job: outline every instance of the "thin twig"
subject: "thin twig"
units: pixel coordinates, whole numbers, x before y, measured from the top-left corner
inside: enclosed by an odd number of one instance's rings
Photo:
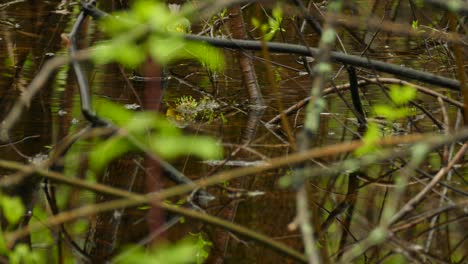
[[[394,215],[390,221],[390,225],[396,222],[403,217],[409,212],[413,210],[417,204],[419,204],[427,193],[449,172],[452,168],[464,155],[468,147],[468,143],[465,143],[459,151],[455,155],[455,156],[446,167],[442,168],[423,189],[402,207],[399,212]]]
[[[153,193],[148,195],[142,195],[115,188],[100,184],[91,184],[81,180],[75,179],[74,182],[80,184],[80,187],[89,187],[86,189],[97,191],[106,194],[125,198],[99,204],[91,205],[86,205],[80,208],[55,215],[42,222],[31,224],[22,229],[17,230],[5,234],[6,241],[10,246],[18,239],[30,233],[44,228],[62,224],[82,217],[93,215],[98,213],[138,205],[136,204],[147,203],[181,215],[200,220],[204,222],[225,228],[240,235],[245,236],[269,247],[285,255],[293,258],[301,262],[306,262],[305,257],[297,251],[285,246],[281,243],[277,242],[266,236],[239,225],[218,218],[185,208],[164,203],[157,193]],[[49,175],[59,176],[63,179],[66,177],[57,173],[48,172]]]
[[[16,0],[2,4],[0,4],[0,9],[5,8],[11,5],[23,2],[26,0]]]

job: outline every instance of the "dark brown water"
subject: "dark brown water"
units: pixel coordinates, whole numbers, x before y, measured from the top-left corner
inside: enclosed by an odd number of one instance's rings
[[[208,96],[223,104],[222,112],[228,121],[196,122],[185,127],[187,133],[210,135],[217,138],[225,145],[225,153],[229,154],[248,140],[248,148],[238,151],[232,161],[259,161],[265,158],[285,155],[291,151],[283,131],[267,129],[259,120],[267,122],[279,113],[272,86],[268,83],[264,63],[259,59],[254,60],[260,83],[267,105],[264,113],[260,115],[247,106],[248,95],[243,87],[237,61],[230,51],[225,51],[227,69],[214,77],[198,64],[188,61],[168,67],[171,77],[168,81],[160,111],[164,113],[170,103],[183,96],[191,96],[198,99]],[[75,3],[71,6],[65,1],[21,1],[8,5],[6,1],[1,1],[0,9],[0,119],[4,118],[17,98],[46,61],[53,56],[66,54],[66,50],[61,41],[60,34],[69,32],[79,10]],[[65,136],[85,126],[86,122],[81,115],[76,79],[69,67],[62,67],[46,84],[10,134],[15,147],[0,145],[0,158],[22,162],[40,153],[45,153]],[[295,218],[295,192],[278,187],[277,179],[289,172],[289,167],[233,182],[229,186],[262,193],[258,196],[233,198],[224,190],[214,187],[208,190],[218,197],[207,209],[210,213],[223,217],[267,235],[301,251],[302,240],[298,231],[290,231],[287,227]],[[88,219],[71,231],[78,244],[98,261],[107,258],[121,245],[142,240],[148,234],[147,211],[129,209],[112,212]],[[224,259],[226,263],[284,263],[288,260],[270,250],[215,228],[191,221],[171,227],[165,238],[176,239],[190,232],[202,232],[215,243],[211,260]],[[370,56],[389,62],[453,77],[440,49],[420,41],[409,41],[405,38],[382,34],[377,37],[371,47]],[[93,98],[101,97],[125,104],[140,104],[145,94],[145,83],[130,80],[130,86],[126,80],[133,72],[113,65],[91,69],[89,76]],[[350,100],[348,93],[343,92],[344,101],[335,94],[327,96],[327,107],[321,118],[321,128],[314,144],[327,145],[353,138],[351,131],[356,131],[356,123],[345,102]],[[296,56],[271,54],[283,105],[288,107],[308,96],[311,84]],[[131,191],[144,192],[145,172],[138,166],[144,163],[143,157],[129,156],[112,164],[107,173],[97,179],[104,183]],[[322,220],[326,218],[325,210],[332,210],[345,196],[347,179],[338,178],[332,193],[326,191],[329,179],[316,180],[308,185],[311,200],[323,202]],[[366,217],[372,226],[378,223],[378,204],[369,207],[369,201],[381,202],[385,188],[372,185],[359,191],[356,204],[356,214]],[[89,201],[104,201],[110,198],[57,186],[57,194],[60,206],[77,207]],[[189,157],[173,161],[174,166],[192,179],[203,177],[214,168]],[[86,47],[104,38],[91,19],[80,33],[80,45]],[[366,111],[370,111],[370,105],[388,100],[378,86],[368,86],[364,93],[363,101]],[[406,122],[398,124],[408,131],[439,132],[428,118],[424,117],[408,129]],[[344,30],[340,34],[348,53],[358,54],[365,48]],[[432,97],[422,95],[417,98],[426,109],[442,120],[440,106]],[[291,19],[285,19],[286,31],[276,39],[299,44]],[[28,182],[19,189],[26,202],[31,204],[31,189],[38,189],[37,184]],[[289,119],[295,133],[301,129],[304,112],[300,112]],[[340,228],[336,221],[328,231],[328,241],[335,249],[339,240],[333,239]],[[364,236],[362,222],[357,221],[352,224],[352,233],[358,239]],[[32,246],[53,249],[53,243],[35,238]],[[311,47],[318,43],[317,34],[306,31],[305,36]],[[348,81],[344,71],[334,79],[337,85]],[[101,7],[106,10],[117,8],[119,4],[113,1]],[[407,13],[396,14],[400,21],[411,21]],[[80,157],[80,150],[87,150],[85,145],[73,150],[73,157]],[[36,200],[38,204],[44,204],[43,192],[38,192]],[[451,119],[455,123],[455,109],[447,106]],[[371,32],[354,32],[365,40]],[[324,166],[333,160],[317,160],[317,164]],[[370,12],[363,3],[362,13]],[[445,93],[457,99],[457,93]],[[164,187],[172,184],[163,179]],[[85,173],[77,171],[79,176],[86,177]],[[226,170],[231,167],[227,166],[218,170]],[[0,170],[3,175],[11,172]],[[365,76],[371,71],[359,73]]]

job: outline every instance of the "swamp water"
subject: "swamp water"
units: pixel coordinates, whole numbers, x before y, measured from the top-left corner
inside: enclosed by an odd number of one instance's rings
[[[243,86],[237,60],[231,51],[225,51],[226,69],[214,75],[195,63],[186,61],[169,67],[169,74],[160,111],[165,114],[184,96],[197,102],[209,98],[217,103],[214,119],[192,118],[182,125],[186,133],[209,135],[218,139],[225,147],[225,158],[234,153],[225,167],[217,168],[218,172],[235,166],[250,166],[261,163],[264,159],[286,155],[291,150],[283,130],[265,124],[279,113],[274,92],[267,80],[267,75],[260,53],[254,53],[254,61],[259,81],[267,106],[262,114],[248,107],[248,95]],[[1,1],[0,9],[0,118],[4,118],[20,94],[50,57],[67,54],[61,40],[61,34],[69,32],[76,18],[78,10],[76,3],[67,8],[68,2],[52,1],[20,1],[11,4]],[[228,219],[269,236],[300,251],[302,242],[299,230],[289,231],[288,226],[295,218],[295,191],[278,187],[277,179],[290,172],[288,167],[237,180],[228,185],[208,189],[216,198],[206,209],[209,213]],[[73,71],[68,67],[63,67],[46,83],[10,134],[15,148],[6,144],[0,146],[0,159],[22,162],[45,153],[65,136],[85,126],[86,122],[81,116],[78,90]],[[73,237],[95,261],[107,259],[119,245],[144,240],[148,232],[148,211],[134,208],[114,211],[84,220],[69,226]],[[288,259],[262,246],[195,221],[185,220],[174,225],[163,236],[168,239],[177,239],[189,233],[204,233],[204,238],[214,244],[210,261],[215,262],[223,258],[226,263],[286,263]],[[419,43],[382,33],[374,41],[367,55],[389,62],[454,78],[439,47],[428,47],[433,43]],[[105,98],[125,105],[129,108],[144,108],[141,101],[147,94],[144,80],[132,79],[132,71],[114,65],[91,69],[89,73],[90,86],[94,98]],[[321,127],[314,144],[322,146],[353,139],[357,121],[348,107],[350,96],[343,90],[343,100],[334,93],[328,95],[326,111],[321,115]],[[297,56],[271,54],[282,103],[287,108],[308,96],[311,84]],[[130,155],[113,163],[105,174],[99,177],[100,182],[134,192],[145,192],[145,160],[139,155]],[[340,177],[332,193],[327,192],[328,179],[319,179],[307,184],[311,199],[324,206],[322,219],[326,218],[326,210],[332,210],[346,194],[346,177]],[[354,211],[377,224],[378,212],[372,211],[382,199],[386,187],[372,185],[359,191]],[[58,203],[61,208],[74,208],[90,202],[101,202],[112,198],[56,185]],[[187,157],[170,162],[191,179],[197,179],[213,172],[220,161],[203,162]],[[397,125],[408,133],[417,130],[421,132],[440,131],[421,111],[415,110],[419,119]],[[93,20],[89,20],[80,33],[80,46],[87,47],[104,37]],[[370,85],[362,90],[365,110],[370,112],[370,106],[380,101],[389,101],[378,85]],[[419,95],[417,100],[429,112],[442,120],[440,106],[431,96]],[[290,18],[285,20],[285,32],[275,40],[300,44]],[[365,47],[351,38],[343,29],[340,34],[348,53],[359,54]],[[302,110],[288,118],[294,133],[300,131],[304,116]],[[20,191],[30,198],[24,199],[44,204],[45,198],[41,191],[32,196],[30,185]],[[327,232],[329,243],[337,243],[339,224],[335,221]],[[304,33],[309,45],[316,46],[319,37],[309,30]],[[39,241],[35,238],[33,245],[46,249],[55,247],[53,241]],[[357,221],[351,231],[358,240],[364,228]],[[335,79],[336,85],[347,82],[346,71],[342,71]],[[314,160],[319,167],[343,158],[335,156],[334,160]],[[117,0],[100,7],[107,11],[117,6]],[[455,121],[456,109],[447,105],[450,118]],[[157,185],[166,187],[174,184],[164,179]],[[80,157],[80,145],[71,151]],[[372,77],[373,73],[368,71],[357,74]],[[446,95],[458,98],[456,93],[443,91]],[[0,170],[0,174],[8,175],[12,171]],[[85,173],[78,168],[77,173],[85,178]],[[369,34],[358,32],[366,40]],[[36,214],[44,214],[44,209]],[[37,221],[34,215],[31,221]]]

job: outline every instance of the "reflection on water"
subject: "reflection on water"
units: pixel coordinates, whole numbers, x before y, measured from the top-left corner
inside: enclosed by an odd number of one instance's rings
[[[278,114],[274,92],[267,80],[262,59],[254,59],[267,108],[261,111],[254,111],[247,106],[248,93],[243,89],[237,62],[230,52],[226,51],[227,70],[215,76],[190,61],[168,67],[170,74],[160,111],[165,113],[170,104],[182,96],[191,96],[198,100],[208,96],[218,103],[227,121],[218,120],[193,122],[185,128],[187,133],[212,135],[226,145],[226,153],[232,155],[226,166],[243,166],[261,163],[266,158],[286,155],[290,150],[283,130],[263,125]],[[0,118],[4,118],[16,99],[47,59],[58,54],[66,54],[61,42],[60,34],[68,32],[78,11],[77,6],[67,8],[61,1],[20,1],[0,9]],[[286,168],[232,182],[225,188],[212,187],[208,190],[219,198],[206,209],[211,213],[231,220],[265,234],[299,250],[302,244],[298,231],[290,231],[287,227],[295,218],[295,193],[277,186],[277,179],[290,171]],[[24,162],[39,153],[47,153],[50,147],[71,132],[85,125],[79,109],[79,101],[74,74],[65,66],[51,78],[31,104],[11,134],[12,140],[18,142],[15,147],[0,145],[0,158]],[[148,213],[144,210],[127,209],[106,213],[90,219],[87,231],[77,235],[77,241],[84,244],[85,251],[101,261],[112,255],[117,247],[129,242],[141,241],[147,234]],[[168,239],[181,237],[188,232],[204,231],[215,244],[214,256],[220,256],[229,263],[285,263],[283,257],[226,232],[191,221],[178,224],[166,234]],[[448,70],[437,47],[425,49],[430,43],[411,43],[402,38],[384,34],[374,40],[367,55],[397,64],[447,75]],[[89,78],[94,98],[104,97],[130,106],[147,107],[140,99],[147,98],[147,82],[126,79],[133,73],[115,65],[89,70]],[[342,97],[332,94],[327,96],[326,113],[321,115],[321,128],[315,144],[326,145],[353,138],[357,127],[355,119],[347,104],[351,100],[348,92],[342,92]],[[295,56],[271,54],[284,107],[288,107],[308,96],[311,82]],[[109,185],[137,192],[145,192],[145,161],[140,156],[127,156],[113,164],[98,180]],[[346,180],[339,178],[335,184],[337,193],[327,193],[328,179],[309,183],[310,199],[330,209],[344,197]],[[201,162],[184,157],[173,163],[177,168],[193,179],[227,168],[218,168],[219,163]],[[349,32],[341,30],[342,41],[349,53],[360,54],[374,32]],[[369,115],[371,106],[388,99],[378,85],[370,85],[362,90],[364,107]],[[99,195],[95,197],[77,190],[58,191],[66,197],[60,204],[78,208],[86,199],[79,195],[88,196],[101,202],[112,198]],[[80,37],[80,45],[86,47],[102,38],[93,20],[88,22]],[[366,200],[381,200],[378,187],[360,192],[356,209],[362,214],[366,214]],[[417,100],[428,112],[441,119],[440,106],[430,96],[420,95]],[[38,183],[27,181],[18,188],[26,204],[32,205]],[[410,129],[422,132],[438,130],[426,116],[420,116]],[[291,24],[296,21],[286,20],[285,42],[300,43]],[[301,128],[304,114],[302,110],[290,116],[289,121],[296,134]],[[264,192],[261,196],[235,198],[232,194],[236,188]],[[316,34],[306,31],[305,37],[312,47],[318,42]],[[344,70],[334,80],[338,84],[348,81]],[[363,70],[358,74],[372,77],[374,72]],[[323,166],[332,160],[316,160],[316,164]],[[162,186],[171,186],[172,182],[162,179]],[[362,38],[363,45],[356,44],[356,35]],[[110,11],[113,7],[108,2],[102,8]],[[84,156],[77,147],[74,157]],[[448,107],[450,116],[455,115],[455,109]],[[338,228],[334,225],[328,230],[331,234]],[[408,121],[397,124],[406,129]],[[408,14],[394,14],[401,19]],[[84,178],[86,173],[77,171]],[[337,72],[341,65],[335,65]]]

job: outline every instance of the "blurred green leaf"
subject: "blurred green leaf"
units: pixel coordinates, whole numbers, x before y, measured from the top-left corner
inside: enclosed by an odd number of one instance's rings
[[[214,71],[221,71],[224,66],[224,59],[223,55],[219,50],[204,43],[184,41],[181,37],[176,36],[169,38],[162,39],[155,36],[149,38],[148,44],[151,56],[157,61],[163,64],[167,64],[174,61],[182,59],[197,59],[204,66]]]
[[[101,43],[96,45],[92,50],[92,57],[95,62],[99,64],[106,64],[111,62],[115,60],[116,58],[116,53],[112,44],[108,42],[104,43]]]
[[[9,263],[12,264],[34,264],[45,263],[45,260],[41,258],[38,252],[31,251],[28,245],[24,244],[18,244],[13,250],[13,251],[9,253]]]
[[[98,103],[98,113],[102,116],[121,127],[120,134],[96,145],[90,153],[90,168],[94,171],[99,171],[106,166],[112,160],[132,150],[146,151],[148,149],[140,149],[148,147],[152,151],[164,158],[174,158],[181,155],[194,155],[202,159],[212,159],[222,157],[222,148],[218,145],[214,139],[202,136],[187,136],[182,134],[181,130],[172,125],[165,117],[159,114],[151,112],[132,112],[117,104],[103,100]],[[125,138],[128,136],[132,138]]]
[[[257,28],[260,27],[260,22],[256,17],[252,17],[251,22],[253,26]]]
[[[408,103],[415,98],[417,94],[417,90],[414,88],[410,86],[404,85],[405,86],[396,85],[392,85],[391,84],[389,93],[390,97],[395,104],[399,105],[403,105]]]
[[[73,224],[71,228],[71,232],[75,235],[85,235],[88,230],[89,225],[89,221],[86,219],[77,219]]]
[[[143,264],[180,264],[193,263],[196,255],[197,249],[196,242],[186,239],[171,245],[159,245],[158,247],[150,249],[149,251],[142,247],[135,248],[131,248],[127,251],[124,251],[114,259],[113,263],[122,264],[132,264],[136,263]]]
[[[262,23],[256,18],[255,17],[251,19],[252,23],[254,27],[259,29],[263,35],[263,40],[268,41],[272,40],[278,31],[283,31],[285,30],[281,28],[281,24],[283,19],[283,14],[282,9],[280,5],[277,5],[272,11],[272,17],[268,17],[268,19],[267,23]]]
[[[264,37],[265,41],[269,41],[272,40],[275,35],[276,32],[272,31],[267,32],[265,35],[264,33]]]
[[[190,233],[188,234],[196,239],[196,246],[197,250],[196,255],[196,263],[199,264],[205,263],[209,255],[212,246],[213,246],[212,242],[209,241],[205,239],[204,235],[201,233]]]
[[[281,23],[281,22],[283,18],[283,12],[281,6],[278,5],[274,7],[272,11],[272,15],[274,19],[280,23]]]
[[[120,136],[115,136],[103,142],[97,144],[92,150],[89,155],[89,161],[90,169],[96,172],[101,171],[110,162],[114,159],[134,149],[133,145],[129,143],[128,139]]]
[[[172,16],[168,8],[165,4],[161,2],[157,2],[153,1],[144,0],[142,1],[136,1],[135,3],[130,11],[133,16],[141,23],[145,23],[150,22],[153,27],[158,28],[164,27],[171,22]]]
[[[129,134],[140,134],[146,132],[150,132],[150,128],[151,129],[155,127],[157,122],[156,119],[156,115],[155,113],[147,112],[142,112],[140,113],[134,113],[133,117],[130,119],[128,123],[124,126],[126,130]]]
[[[208,68],[213,71],[217,71],[218,72],[223,70],[225,64],[224,61],[224,57],[222,53],[219,49],[213,47],[207,44],[198,42],[187,42],[184,50],[186,53],[188,58],[194,58],[200,61],[202,65]]]
[[[55,244],[55,240],[51,233],[49,229],[42,229],[44,230],[39,230],[31,234],[31,243],[46,243],[51,245]],[[48,215],[46,211],[42,208],[39,206],[35,206],[33,210],[33,216],[30,221],[31,224],[35,223],[39,223],[47,219]],[[61,196],[56,196],[59,197]],[[62,204],[57,204],[60,205]]]
[[[4,217],[5,217],[9,224],[16,224],[23,216],[25,212],[25,208],[20,198],[18,197],[12,197],[4,195],[2,195],[1,198],[1,204]]]
[[[378,149],[376,145],[375,144],[381,137],[381,133],[380,129],[378,125],[374,123],[368,123],[367,128],[367,130],[362,140],[364,144],[353,152],[357,156],[362,156],[366,154],[370,153]]]
[[[404,107],[396,108],[391,106],[385,105],[376,105],[372,108],[377,116],[385,117],[387,119],[393,121],[402,118],[407,117],[411,112],[410,108]]]
[[[224,61],[222,52],[215,48],[203,43],[185,41],[180,33],[190,31],[190,21],[181,15],[181,12],[171,12],[165,3],[145,0],[135,1],[133,8],[126,12],[117,12],[114,17],[107,18],[100,22],[101,29],[102,29],[114,38],[105,44],[101,44],[93,50],[93,58],[98,63],[107,63],[116,61],[130,67],[134,68],[143,62],[145,58],[149,55],[157,62],[164,65],[182,59],[196,59],[204,66],[214,71],[221,71],[224,65]]]
[[[139,65],[144,61],[146,56],[144,50],[140,47],[132,43],[119,42],[115,42],[113,46],[114,52],[116,53],[115,58],[118,62],[128,67],[133,68],[134,68]]]
[[[170,159],[182,155],[193,155],[198,157],[202,159],[216,159],[222,157],[222,148],[217,144],[216,140],[208,137],[200,136],[170,136],[154,135],[150,144],[150,148],[157,153],[163,157]]]
[[[136,113],[133,113],[132,117],[129,119],[127,123],[123,126],[129,134],[140,134],[145,132],[149,132],[152,128],[156,127],[157,123],[158,122],[156,113],[148,112],[140,112]]]
[[[185,46],[184,40],[179,36],[174,36],[166,38],[161,38],[157,36],[150,36],[148,40],[149,50],[150,55],[152,56],[154,60],[162,64],[167,64],[174,61],[178,59],[184,58],[182,51]]]
[[[176,136],[181,135],[181,130],[176,127],[169,122],[163,115],[157,113],[151,112],[135,112],[132,116],[127,123],[122,126],[127,132],[133,136],[146,135],[149,133],[153,133],[157,132],[158,134]]]
[[[120,34],[130,30],[137,26],[141,25],[141,23],[133,18],[128,12],[116,12],[111,16],[107,16],[99,20],[98,23],[100,29],[110,36],[116,36]]]
[[[126,125],[128,123],[135,113],[130,110],[124,108],[123,106],[108,100],[97,100],[94,104],[96,108],[96,111],[100,117],[107,119],[114,123],[116,125],[121,127]]]

